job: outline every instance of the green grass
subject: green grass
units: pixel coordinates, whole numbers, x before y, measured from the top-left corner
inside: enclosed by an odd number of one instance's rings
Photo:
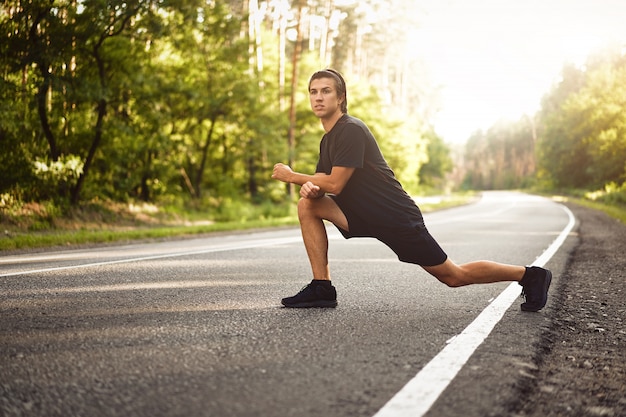
[[[49,247],[84,245],[143,240],[157,240],[175,237],[187,237],[226,231],[246,230],[262,228],[297,225],[297,218],[293,217],[271,219],[255,220],[240,222],[219,222],[211,224],[184,226],[140,226],[127,230],[117,230],[113,228],[91,229],[81,229],[73,231],[65,230],[51,230],[43,232],[5,233],[0,239],[0,251],[11,250],[32,249],[36,248]]]
[[[255,204],[223,199],[219,201],[213,201],[201,207],[156,206],[149,204],[125,204],[113,202],[87,202],[78,207],[59,207],[49,202],[20,204],[16,202],[0,205],[0,251],[35,249],[34,248],[84,245],[143,240],[160,240],[176,237],[185,237],[225,231],[244,230],[297,224],[295,205],[287,202],[279,203],[266,202]]]
[[[601,211],[614,218],[621,222],[621,223],[626,224],[626,206],[610,204],[591,200],[583,198],[570,197],[566,197],[566,200],[579,205],[593,209]]]
[[[5,216],[1,225],[5,231],[0,237],[0,251],[10,251],[30,249],[127,242],[142,240],[159,240],[190,237],[214,233],[287,226],[298,226],[295,203],[279,206],[255,206],[233,203],[228,205],[228,210],[222,207],[219,213],[213,212],[213,218],[209,219],[206,212],[194,210],[186,212],[173,208],[162,208],[158,210],[154,207],[140,212],[142,221],[117,207],[93,206],[61,216],[56,211],[41,206],[15,212],[10,216]],[[475,194],[465,193],[449,196],[436,202],[419,203],[424,212],[461,205],[474,201]]]
[[[544,195],[549,195],[558,200],[565,201],[603,212],[626,225],[626,182],[621,185],[614,183],[607,184],[601,189],[592,191],[581,189],[573,189],[561,190],[558,195],[548,190],[542,191],[536,191]]]

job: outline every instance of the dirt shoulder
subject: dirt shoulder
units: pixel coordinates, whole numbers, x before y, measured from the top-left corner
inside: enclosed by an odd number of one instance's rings
[[[574,251],[556,288],[551,289],[551,295],[556,306],[550,327],[542,339],[538,361],[538,366],[533,383],[523,385],[518,397],[519,401],[512,410],[516,416],[626,416],[626,226],[601,212],[575,205],[568,205],[580,222],[578,231],[580,244]]]

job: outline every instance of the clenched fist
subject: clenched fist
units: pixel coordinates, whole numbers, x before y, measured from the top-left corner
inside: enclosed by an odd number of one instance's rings
[[[274,165],[273,172],[271,178],[276,179],[283,182],[289,182],[289,178],[293,171],[289,166],[281,163],[278,163]]]

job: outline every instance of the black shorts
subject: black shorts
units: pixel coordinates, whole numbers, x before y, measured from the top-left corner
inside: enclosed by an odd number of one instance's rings
[[[398,257],[399,261],[416,264],[422,266],[434,266],[442,264],[447,260],[448,256],[428,231],[423,222],[424,221],[416,221],[416,226],[400,226],[388,228],[373,227],[369,224],[346,208],[339,206],[348,220],[349,228],[349,232],[338,227],[338,229],[346,239],[357,237],[371,237],[377,239],[389,247]]]

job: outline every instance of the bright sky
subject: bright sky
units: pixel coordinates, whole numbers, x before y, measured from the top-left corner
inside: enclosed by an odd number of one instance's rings
[[[582,64],[592,50],[611,41],[621,41],[626,48],[626,0],[422,0],[419,7],[426,12],[422,25],[416,29],[412,51],[423,56],[430,66],[432,80],[442,86],[442,109],[436,121],[436,130],[447,142],[464,142],[476,129],[487,129],[501,118],[517,120],[526,113],[532,116],[540,107],[540,99],[557,79],[565,61]]]

